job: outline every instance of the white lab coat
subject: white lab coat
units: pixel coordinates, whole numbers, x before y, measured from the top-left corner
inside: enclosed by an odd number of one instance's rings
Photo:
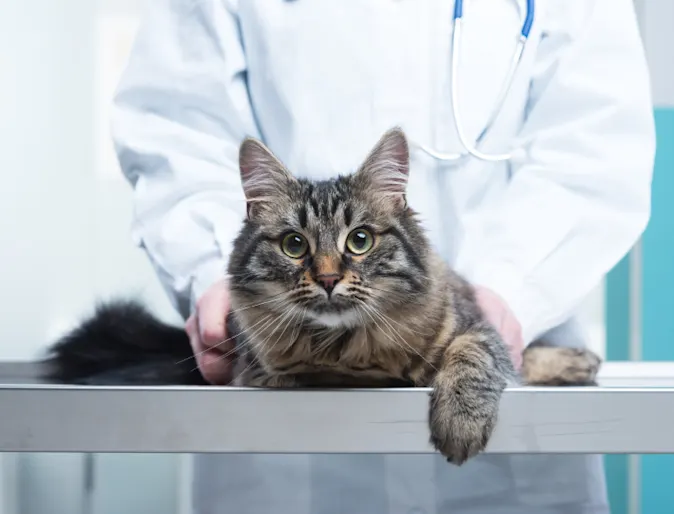
[[[449,64],[452,0],[153,0],[113,104],[113,132],[122,168],[133,186],[135,198],[134,238],[144,247],[174,304],[185,316],[201,293],[224,272],[227,256],[245,209],[237,168],[237,149],[244,135],[258,136],[298,175],[320,178],[355,169],[384,130],[399,124],[412,140],[445,152],[460,151],[452,119]],[[441,164],[415,150],[412,154],[408,201],[421,215],[434,245],[466,278],[494,289],[506,300],[520,321],[527,342],[553,329],[563,343],[583,343],[574,315],[581,302],[639,238],[649,218],[651,177],[655,142],[648,73],[631,0],[538,0],[531,39],[504,108],[482,150],[489,153],[515,150],[512,162],[497,164],[470,159],[457,164]],[[197,513],[366,514],[495,514],[602,513],[607,511],[600,457],[584,456],[483,456],[458,469],[433,456],[215,456],[198,457]],[[465,132],[474,139],[484,125],[510,65],[522,19],[515,0],[466,0],[464,34],[460,57],[459,98]]]

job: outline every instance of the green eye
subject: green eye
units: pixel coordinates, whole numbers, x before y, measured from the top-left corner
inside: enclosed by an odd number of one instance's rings
[[[352,254],[361,255],[367,252],[372,248],[374,241],[372,234],[368,230],[360,228],[351,232],[347,238],[346,243],[347,248]]]
[[[308,249],[308,244],[306,239],[300,233],[293,232],[286,235],[283,239],[281,245],[282,251],[288,256],[294,259],[298,259],[304,256]]]

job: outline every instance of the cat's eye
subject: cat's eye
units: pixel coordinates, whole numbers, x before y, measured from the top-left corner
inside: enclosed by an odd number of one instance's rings
[[[289,257],[296,259],[303,257],[307,252],[309,247],[306,238],[300,234],[295,232],[293,232],[284,236],[281,245],[282,251]]]
[[[370,250],[374,243],[374,238],[368,230],[360,228],[351,232],[348,236],[346,242],[346,246],[349,252],[358,255],[364,254]]]

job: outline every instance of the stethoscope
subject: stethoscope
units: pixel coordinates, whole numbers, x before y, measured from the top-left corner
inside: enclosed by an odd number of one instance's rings
[[[453,16],[453,30],[452,49],[450,58],[451,62],[451,103],[454,116],[454,122],[460,144],[464,147],[465,152],[457,153],[441,153],[423,145],[417,145],[421,150],[438,160],[445,161],[457,161],[469,155],[481,160],[495,162],[511,160],[512,153],[498,154],[487,154],[479,151],[477,147],[491,128],[502,109],[503,105],[512,85],[513,78],[520,64],[522,57],[534,20],[535,0],[526,0],[526,12],[519,39],[510,67],[502,88],[489,118],[474,144],[470,142],[466,136],[462,126],[460,113],[458,107],[457,89],[458,79],[458,54],[460,45],[463,11],[463,0],[455,0]]]

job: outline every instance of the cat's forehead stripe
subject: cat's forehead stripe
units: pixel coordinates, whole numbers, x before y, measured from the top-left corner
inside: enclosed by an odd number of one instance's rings
[[[308,215],[307,211],[306,206],[302,205],[299,210],[298,213],[299,223],[301,228],[305,229],[307,228],[308,220]]]
[[[312,184],[306,183],[302,189],[302,206],[298,209],[297,217],[302,228],[306,228],[308,224],[317,223],[324,225],[344,224],[349,225],[353,217],[352,195],[344,181],[336,180]]]
[[[345,225],[350,226],[352,221],[352,215],[353,217],[352,209],[350,204],[346,203],[344,207],[344,211],[343,212]]]
[[[319,211],[318,202],[316,198],[312,196],[309,200],[313,212],[316,217],[320,216],[319,215]]]

